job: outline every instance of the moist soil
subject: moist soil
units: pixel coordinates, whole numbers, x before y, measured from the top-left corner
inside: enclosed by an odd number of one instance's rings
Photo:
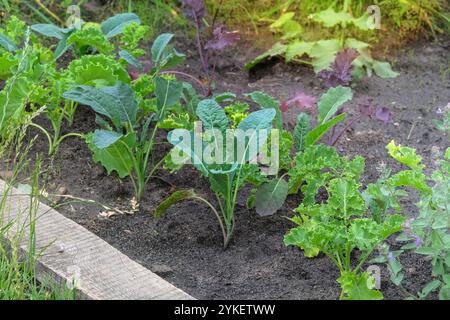
[[[214,216],[205,204],[189,201],[175,205],[163,217],[156,219],[151,215],[155,206],[176,189],[192,188],[214,202],[207,181],[192,167],[186,167],[173,175],[160,170],[157,177],[149,183],[137,213],[106,217],[99,206],[76,202],[58,209],[62,213],[99,236],[130,257],[196,298],[205,299],[339,299],[338,269],[324,256],[313,259],[306,258],[298,248],[284,246],[283,237],[293,225],[287,218],[299,204],[301,196],[289,197],[282,209],[275,216],[259,217],[254,210],[247,210],[245,206],[246,190],[240,195],[236,213],[236,231],[228,249],[223,250],[221,233]],[[340,152],[351,157],[360,154],[366,158],[366,170],[363,180],[364,184],[376,181],[380,164],[386,163],[396,169],[402,169],[388,158],[385,147],[391,140],[416,148],[431,171],[436,165],[432,158],[433,146],[443,152],[449,145],[449,139],[434,128],[432,121],[438,118],[437,110],[446,106],[450,101],[449,61],[450,39],[446,37],[438,41],[413,44],[396,53],[390,60],[394,68],[402,74],[396,79],[367,78],[354,86],[354,100],[347,106],[350,114],[359,101],[372,96],[378,105],[390,108],[394,114],[394,122],[386,126],[373,120],[361,120],[345,133],[337,146]],[[282,101],[299,91],[318,97],[325,90],[310,68],[274,60],[249,73],[243,69],[244,63],[257,54],[244,45],[224,56],[218,62],[217,92],[232,91],[244,99],[243,94],[261,89]],[[122,209],[130,209],[132,196],[132,185],[128,180],[122,181],[115,175],[108,176],[101,166],[93,162],[90,151],[82,140],[70,139],[63,143],[52,164],[48,189],[91,200]],[[405,266],[404,289],[415,293],[431,280],[429,262],[416,255],[406,254],[401,259]],[[65,132],[89,132],[95,129],[94,115],[88,108],[80,106],[72,128],[64,127]],[[382,266],[382,291],[387,299],[404,299],[402,292],[389,281],[389,272]],[[185,70],[198,76],[200,68],[194,47],[183,42],[179,44],[189,57]],[[34,154],[47,154],[46,139],[38,138],[32,150]],[[299,111],[292,107],[285,115],[285,125],[291,129]],[[404,203],[406,216],[417,214],[413,199]],[[160,155],[169,150],[169,146],[162,145],[158,151]],[[162,132],[157,139],[164,142],[166,132]],[[50,127],[44,119],[37,119],[40,124]],[[30,138],[38,132],[30,131]]]

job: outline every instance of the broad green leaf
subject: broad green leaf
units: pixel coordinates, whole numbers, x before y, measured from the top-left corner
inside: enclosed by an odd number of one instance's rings
[[[101,23],[101,29],[108,39],[109,38],[113,37],[122,33],[127,26],[132,23],[141,24],[141,22],[139,18],[136,14],[132,13],[124,13],[122,14],[118,14],[114,16],[109,18]]]
[[[383,296],[381,292],[373,289],[375,283],[373,277],[369,273],[365,272],[359,275],[352,272],[343,272],[337,280],[340,284],[342,289],[344,293],[344,300],[382,300]]]
[[[349,38],[345,40],[345,47],[348,48],[352,48],[357,50],[358,52],[362,50],[368,49],[370,45],[367,43],[353,38]]]
[[[127,51],[125,50],[121,50],[119,53],[120,58],[124,59],[127,63],[140,71],[143,71],[143,66],[140,61]]]
[[[89,106],[96,112],[109,118],[118,129],[122,128],[122,124],[128,122],[133,126],[136,122],[137,110],[137,103],[134,97],[134,93],[130,87],[124,83],[118,82],[114,87],[105,87],[98,89],[88,86],[78,86],[73,89],[68,91],[63,94],[63,98],[77,102],[81,104]]]
[[[71,48],[71,45],[68,45],[67,42],[68,38],[70,37],[73,32],[69,32],[65,34],[64,34],[58,44],[54,52],[55,60],[57,60],[66,52]]]
[[[0,46],[7,50],[7,51],[12,52],[17,51],[17,47],[13,41],[2,33],[0,33]]]
[[[205,130],[212,129],[218,129],[223,132],[227,129],[229,125],[229,121],[224,111],[220,106],[215,100],[206,99],[201,101],[198,105],[196,112],[197,115],[202,122]]]
[[[135,135],[131,134],[123,137],[115,143],[104,149],[100,149],[96,147],[93,141],[95,135],[91,134],[87,136],[87,143],[89,148],[93,154],[93,160],[103,165],[103,166],[107,171],[108,175],[115,171],[121,179],[122,179],[130,175],[133,169],[133,160],[125,144],[130,148],[134,147],[136,143],[136,139]]]
[[[95,146],[99,149],[103,149],[107,148],[116,142],[123,137],[123,135],[119,133],[113,131],[101,130],[95,130],[92,141]]]
[[[306,146],[310,146],[314,144],[322,138],[326,133],[340,122],[344,120],[347,116],[345,113],[343,113],[327,122],[314,128],[307,136],[305,142],[306,142]]]
[[[257,111],[250,114],[247,118],[240,122],[237,128],[238,130],[237,134],[244,134],[244,137],[237,137],[241,139],[245,139],[245,152],[243,152],[245,159],[237,159],[239,163],[244,163],[242,160],[249,161],[258,155],[261,149],[264,145],[268,139],[269,131],[272,127],[272,123],[276,115],[276,110],[270,108]]]
[[[203,146],[202,142],[201,137],[196,137],[194,133],[184,129],[176,129],[168,133],[167,140],[174,146],[176,150],[180,151],[185,154],[190,158],[192,165],[200,171],[205,177],[209,177],[209,171],[203,162]],[[196,148],[196,144],[200,144],[200,148]]]
[[[299,58],[305,54],[310,55],[310,52],[313,47],[315,43],[316,42],[308,42],[296,40],[287,46],[286,53],[286,61],[288,62],[295,58]]]
[[[158,109],[159,109],[161,113],[161,118],[166,108],[170,108],[176,104],[180,101],[182,95],[183,87],[181,83],[175,80],[171,80],[159,77],[155,79],[156,88],[155,86],[155,92],[157,100]]]
[[[174,36],[173,34],[166,33],[158,36],[154,42],[151,49],[152,61],[157,65],[159,65],[163,56],[164,52],[165,52],[168,45]]]
[[[294,145],[296,149],[297,152],[301,152],[304,151],[306,140],[307,135],[310,133],[311,129],[311,118],[308,114],[301,112],[297,118],[297,122],[295,127],[293,137],[294,135]]]
[[[328,8],[328,9],[317,13],[312,15],[312,19],[316,22],[322,23],[325,27],[330,28],[335,26],[339,24],[343,24],[347,23],[352,22],[353,18],[350,14],[344,11],[341,11],[337,12],[331,7]]]
[[[259,91],[255,91],[247,95],[248,96],[263,109],[271,108],[275,109],[276,113],[276,118],[277,128],[281,130],[283,125],[282,113],[281,113],[279,100],[278,101],[271,96],[263,92]]]
[[[256,195],[256,212],[261,216],[267,216],[272,215],[278,211],[283,205],[286,199],[288,192],[288,183],[282,178],[280,179],[276,179],[262,185],[258,189]]]
[[[323,70],[329,68],[334,61],[337,53],[342,49],[341,45],[338,39],[332,39],[328,40],[320,40],[314,43],[313,47],[309,50],[309,54],[312,59],[311,63],[312,63],[315,73],[318,73]]]
[[[282,55],[286,52],[287,46],[279,42],[277,42],[273,47],[259,56],[254,59],[250,62],[245,65],[246,70],[250,70],[252,69],[259,64],[268,59],[273,57]]]
[[[383,62],[374,60],[372,66],[373,69],[378,76],[382,78],[395,78],[400,75],[399,74],[399,73],[392,70],[391,65],[387,62]]]
[[[352,90],[348,87],[339,86],[334,88],[329,89],[325,94],[321,96],[320,100],[318,103],[318,120],[321,125],[327,122],[341,109],[344,104],[352,99],[353,95]]]
[[[192,189],[189,189],[185,190],[179,190],[174,192],[162,202],[157,206],[153,213],[156,218],[160,218],[168,209],[179,202],[191,199],[197,196],[194,190]]]

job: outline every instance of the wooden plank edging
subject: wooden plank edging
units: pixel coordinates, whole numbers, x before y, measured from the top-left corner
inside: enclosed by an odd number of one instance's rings
[[[37,279],[52,278],[61,285],[74,282],[80,298],[100,300],[158,300],[162,299],[179,300],[190,300],[192,297],[128,257],[91,232],[44,204],[40,203],[36,216],[36,251],[46,248],[42,256],[38,258]],[[30,201],[28,196],[20,195],[17,189],[12,188],[10,195],[6,201],[6,210],[5,223],[11,222],[15,223],[7,235],[5,240],[12,241],[27,217],[24,212],[26,212]],[[22,240],[21,250],[25,253],[28,249],[28,228],[23,228],[26,232]],[[0,179],[0,200],[3,196],[7,184]]]

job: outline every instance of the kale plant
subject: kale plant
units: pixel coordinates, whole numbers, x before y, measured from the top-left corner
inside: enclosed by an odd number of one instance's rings
[[[145,190],[145,186],[165,159],[154,160],[155,139],[157,132],[163,122],[171,112],[178,105],[182,95],[183,85],[172,77],[167,75],[163,76],[159,75],[161,68],[168,64],[178,60],[171,54],[172,50],[168,44],[173,35],[163,34],[156,39],[152,47],[152,55],[154,66],[153,73],[139,79],[145,83],[135,83],[133,88],[128,84],[118,81],[112,86],[78,85],[63,94],[64,99],[88,106],[97,114],[96,121],[101,128],[86,136],[86,141],[93,154],[93,159],[103,165],[109,173],[114,171],[122,178],[129,177],[133,183],[136,201],[140,200]]]
[[[299,214],[290,220],[298,225],[287,234],[284,239],[285,245],[293,245],[302,249],[307,257],[315,257],[322,251],[336,266],[340,272],[340,276],[337,280],[341,287],[341,299],[352,300],[362,300],[383,299],[382,293],[374,289],[375,281],[370,273],[362,271],[362,267],[375,249],[390,236],[402,230],[402,225],[405,219],[399,215],[386,215],[382,221],[376,221],[371,215],[360,190],[361,186],[360,181],[364,168],[364,159],[360,157],[350,160],[337,156],[333,148],[318,145],[307,147],[304,152],[297,156],[296,172],[305,171],[300,179],[307,179],[307,183],[303,189],[307,196],[295,211]],[[326,191],[326,200],[316,202],[316,197],[319,187]],[[358,256],[354,253],[359,250]]]
[[[197,194],[192,190],[182,190],[174,193],[162,203],[155,211],[155,216],[160,216],[172,205],[180,201],[190,199],[198,200],[207,204],[215,214],[222,232],[224,247],[228,246],[235,229],[235,211],[238,192],[245,182],[252,179],[259,174],[259,166],[252,162],[260,156],[263,147],[266,143],[276,114],[275,110],[268,108],[251,113],[237,124],[236,131],[230,129],[230,121],[225,112],[215,100],[206,99],[200,102],[196,110],[197,116],[201,121],[205,131],[193,130],[176,130],[169,133],[168,141],[175,146],[174,151],[181,158],[183,163],[190,163],[208,180],[212,190],[216,196],[219,210],[210,202]]]

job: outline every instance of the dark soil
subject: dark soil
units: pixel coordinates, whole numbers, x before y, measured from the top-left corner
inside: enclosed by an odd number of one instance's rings
[[[174,190],[172,185],[178,188],[195,188],[200,193],[212,199],[207,182],[192,168],[187,167],[172,175],[162,171],[158,173],[162,180],[156,179],[149,184],[138,213],[131,215],[118,215],[107,218],[101,216],[99,207],[83,204],[75,204],[59,209],[62,213],[93,232],[138,262],[159,274],[167,280],[197,298],[220,299],[338,299],[340,291],[336,278],[340,275],[333,264],[325,257],[306,259],[298,248],[283,246],[283,237],[292,225],[284,216],[292,216],[292,209],[298,206],[299,197],[289,198],[282,210],[272,217],[261,218],[252,210],[245,209],[243,195],[236,213],[236,233],[227,250],[222,250],[222,238],[216,221],[208,207],[200,203],[186,202],[176,205],[160,219],[155,219],[151,214],[154,207]],[[436,146],[442,151],[449,146],[448,138],[434,128],[432,121],[438,117],[436,110],[450,102],[449,61],[449,38],[436,43],[419,43],[402,50],[392,62],[395,69],[402,73],[397,79],[386,80],[373,77],[355,85],[353,106],[361,99],[371,95],[378,104],[391,108],[396,122],[387,126],[371,120],[360,121],[344,135],[338,146],[341,152],[350,156],[361,154],[367,158],[365,183],[374,181],[378,174],[377,167],[383,162],[388,162],[385,147],[391,140],[416,148],[431,168],[435,165],[430,157],[432,147]],[[132,186],[128,181],[122,182],[115,176],[107,176],[101,167],[92,161],[90,151],[81,140],[72,139],[63,143],[53,165],[49,189],[65,188],[68,194],[97,201],[123,209],[129,208],[132,195]],[[318,97],[324,90],[309,68],[296,65],[288,65],[275,61],[248,75],[241,67],[248,55],[241,55],[247,50],[243,47],[236,50],[241,56],[227,56],[219,62],[218,91],[230,91],[240,94],[262,89],[280,100],[288,98],[299,90]],[[406,267],[405,288],[416,293],[430,280],[429,264],[417,256],[406,255],[402,260]],[[94,116],[87,108],[79,107],[73,128],[64,128],[68,131],[89,132],[95,128]],[[383,268],[382,291],[387,299],[403,299],[399,290],[390,283],[387,270]],[[47,147],[44,139],[39,139],[32,152],[45,154]],[[287,125],[295,119],[299,110],[291,109],[285,119]],[[192,56],[190,69],[196,74],[200,68]],[[405,214],[414,214],[414,206],[407,202]]]

